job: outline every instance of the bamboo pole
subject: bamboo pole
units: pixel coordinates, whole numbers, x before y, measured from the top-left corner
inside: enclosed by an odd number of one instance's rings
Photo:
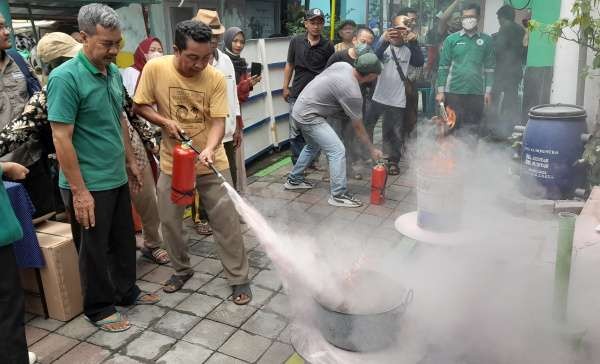
[[[330,22],[330,39],[332,42],[334,41],[335,29],[336,6],[336,0],[331,0],[331,8],[330,15],[331,13]]]
[[[566,323],[568,300],[570,275],[571,271],[571,265],[573,245],[573,238],[576,219],[577,215],[562,211],[559,215],[559,229],[555,271],[554,294],[554,317],[560,323]]]

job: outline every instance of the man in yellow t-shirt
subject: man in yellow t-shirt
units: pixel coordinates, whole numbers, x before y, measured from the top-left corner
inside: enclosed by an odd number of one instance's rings
[[[167,245],[175,272],[162,289],[169,293],[179,290],[194,273],[190,264],[187,241],[183,239],[183,206],[171,203],[172,150],[179,141],[179,134],[182,130],[191,138],[195,146],[202,149],[196,168],[196,186],[202,205],[206,207],[211,223],[226,277],[233,289],[233,301],[237,304],[247,304],[252,298],[248,277],[248,261],[243,241],[238,214],[220,179],[211,172],[207,165],[212,164],[225,176],[230,179],[229,167],[222,143],[225,127],[225,118],[228,114],[227,93],[224,75],[208,64],[211,54],[210,42],[212,34],[211,28],[197,21],[191,20],[178,23],[175,30],[174,55],[161,57],[150,61],[144,67],[134,99],[134,112],[162,128],[162,141],[160,155],[160,165],[161,173],[157,184],[159,213],[163,238]],[[156,112],[152,105],[158,106]]]

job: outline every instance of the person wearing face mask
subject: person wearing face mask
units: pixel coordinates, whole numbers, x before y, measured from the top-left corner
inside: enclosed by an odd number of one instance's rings
[[[362,144],[358,143],[355,133],[346,117],[341,114],[341,120],[331,118],[332,126],[343,142],[346,149],[347,155],[346,161],[347,165],[346,169],[349,174],[352,173],[352,177],[359,180],[363,178],[358,162],[365,153],[362,153]],[[353,65],[360,56],[373,51],[371,47],[374,41],[375,35],[371,29],[364,27],[359,27],[353,41],[354,47],[335,52],[329,59],[327,63],[326,68],[337,62],[344,62]],[[363,106],[368,94],[368,87],[374,87],[376,81],[366,84],[361,84],[361,92],[363,96]]]
[[[382,152],[373,145],[367,134],[362,121],[362,97],[359,84],[375,81],[380,73],[382,67],[378,58],[373,53],[367,53],[359,57],[353,66],[343,62],[338,62],[332,65],[309,83],[301,93],[292,111],[293,115],[306,139],[306,144],[301,153],[299,158],[284,185],[285,190],[304,190],[313,188],[313,185],[305,180],[304,172],[316,155],[322,148],[325,153],[330,167],[331,176],[329,204],[337,207],[356,208],[362,206],[362,202],[348,191],[346,169],[346,157],[344,145],[327,121],[332,117],[337,117],[341,114],[346,114],[358,138],[367,148],[371,157],[375,160],[382,158]]]
[[[492,100],[491,95],[495,65],[495,58],[492,38],[488,35],[477,30],[480,13],[480,7],[476,4],[466,6],[462,13],[462,30],[447,37],[442,46],[437,83],[437,92],[436,99],[437,103],[444,102],[456,112],[457,120],[456,129],[464,128],[463,132],[477,138],[482,119],[484,106],[489,106]]]
[[[128,94],[132,97],[135,93],[135,90],[139,81],[140,75],[146,63],[151,59],[160,57],[164,55],[161,40],[155,37],[148,37],[139,44],[134,54],[134,64],[121,71],[123,82]]]
[[[408,80],[408,73],[409,65],[413,67],[421,67],[424,62],[422,51],[416,42],[408,42],[410,29],[407,25],[409,18],[405,16],[398,16],[393,19],[393,28],[387,30],[383,35],[384,40],[376,53],[383,63],[383,70],[375,88],[370,106],[366,113],[367,129],[372,140],[374,128],[379,118],[383,115],[383,151],[386,156],[389,175],[399,175],[399,168],[398,164],[400,160],[405,132],[405,123],[407,104],[407,98],[412,92],[408,91],[412,86],[412,80]]]
[[[333,53],[327,62],[326,68],[336,62],[346,62],[352,65],[359,56],[372,51],[372,46],[374,39],[374,34],[371,29],[364,27],[359,27],[355,36],[353,37],[352,42],[353,46]]]

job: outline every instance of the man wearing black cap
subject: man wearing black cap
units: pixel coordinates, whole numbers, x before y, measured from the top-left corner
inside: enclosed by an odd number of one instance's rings
[[[304,25],[307,31],[304,35],[299,35],[291,39],[289,47],[287,61],[284,71],[283,94],[284,99],[290,104],[290,141],[292,153],[292,160],[295,164],[305,143],[303,138],[291,114],[295,101],[306,85],[325,69],[328,59],[334,52],[334,47],[330,41],[322,37],[322,33],[324,24],[324,13],[319,9],[313,8],[306,13],[305,18]],[[292,72],[294,76],[291,89],[289,86],[292,76]]]
[[[375,81],[383,68],[377,57],[372,52],[359,56],[353,66],[345,62],[338,62],[332,65],[308,84],[299,96],[292,110],[292,115],[297,124],[307,141],[284,186],[287,190],[309,189],[313,186],[304,180],[304,171],[322,148],[328,159],[330,174],[330,185],[331,195],[328,200],[328,204],[339,207],[360,207],[362,203],[347,191],[346,158],[344,144],[326,120],[333,118],[340,119],[340,115],[345,114],[354,127],[358,139],[368,147],[372,160],[378,160],[383,156],[382,152],[373,146],[364,127],[362,120],[362,95],[359,85]]]

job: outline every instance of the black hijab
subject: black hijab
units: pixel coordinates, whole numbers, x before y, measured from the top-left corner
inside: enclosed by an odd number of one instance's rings
[[[232,44],[233,40],[237,34],[241,34],[245,37],[243,31],[238,27],[230,27],[224,34],[224,46],[223,51],[228,55],[232,62],[234,66],[236,79],[236,83],[239,83],[241,78],[242,74],[246,73],[248,66],[246,60],[239,55],[234,53],[232,50]]]

